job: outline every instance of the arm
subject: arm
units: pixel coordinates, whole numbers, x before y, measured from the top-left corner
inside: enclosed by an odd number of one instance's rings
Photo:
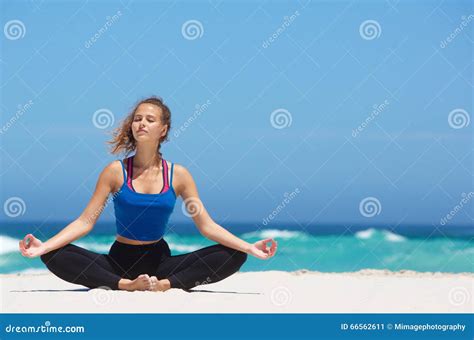
[[[199,197],[196,185],[191,175],[187,169],[179,165],[175,165],[175,171],[179,178],[178,191],[182,197],[188,213],[192,218],[201,234],[207,238],[230,248],[238,250],[252,255],[262,259],[267,259],[271,257],[275,254],[277,247],[277,243],[272,239],[267,239],[259,241],[253,244],[250,244],[234,235],[221,226],[214,222],[208,213]],[[269,250],[266,244],[271,241],[271,246]]]
[[[42,242],[31,234],[26,235],[24,239],[20,241],[19,245],[22,255],[26,257],[36,257],[62,247],[86,235],[91,231],[106,205],[107,196],[113,191],[114,175],[114,166],[112,162],[103,170],[98,179],[94,193],[87,206],[79,217],[55,235],[45,242]]]

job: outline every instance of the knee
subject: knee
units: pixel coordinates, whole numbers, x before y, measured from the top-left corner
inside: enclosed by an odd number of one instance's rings
[[[41,261],[47,266],[48,266],[48,265],[51,261],[53,257],[52,254],[54,252],[48,252],[50,253],[46,253],[40,256]]]
[[[248,256],[245,252],[237,251],[232,255],[232,257],[233,261],[237,267],[239,269],[246,261]]]
[[[223,255],[222,260],[227,267],[234,269],[232,270],[238,271],[242,265],[246,262],[248,256],[247,253],[240,251],[234,249],[226,246],[220,245],[218,246],[220,246],[224,256]]]
[[[56,259],[61,257],[61,254],[58,254],[64,250],[64,249],[68,248],[69,245],[65,245],[67,246],[64,246],[55,250],[53,250],[40,256],[41,261],[48,267],[52,264],[53,260],[56,261]]]

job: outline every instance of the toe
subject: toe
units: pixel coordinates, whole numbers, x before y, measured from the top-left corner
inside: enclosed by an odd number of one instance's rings
[[[147,274],[143,274],[138,277],[143,281],[149,281],[149,276]]]

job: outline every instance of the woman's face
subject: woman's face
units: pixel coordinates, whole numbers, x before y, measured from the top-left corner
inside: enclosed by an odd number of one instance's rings
[[[145,104],[140,104],[135,113],[132,124],[132,132],[136,142],[149,141],[154,141],[156,142],[160,140],[160,138],[166,135],[167,126],[162,124],[161,116],[162,112],[161,108],[155,105],[147,103],[143,103]]]

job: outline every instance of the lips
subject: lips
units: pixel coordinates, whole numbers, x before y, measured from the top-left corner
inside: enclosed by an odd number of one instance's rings
[[[137,133],[144,132],[146,133],[148,131],[144,130],[141,129],[137,131],[139,132]]]

